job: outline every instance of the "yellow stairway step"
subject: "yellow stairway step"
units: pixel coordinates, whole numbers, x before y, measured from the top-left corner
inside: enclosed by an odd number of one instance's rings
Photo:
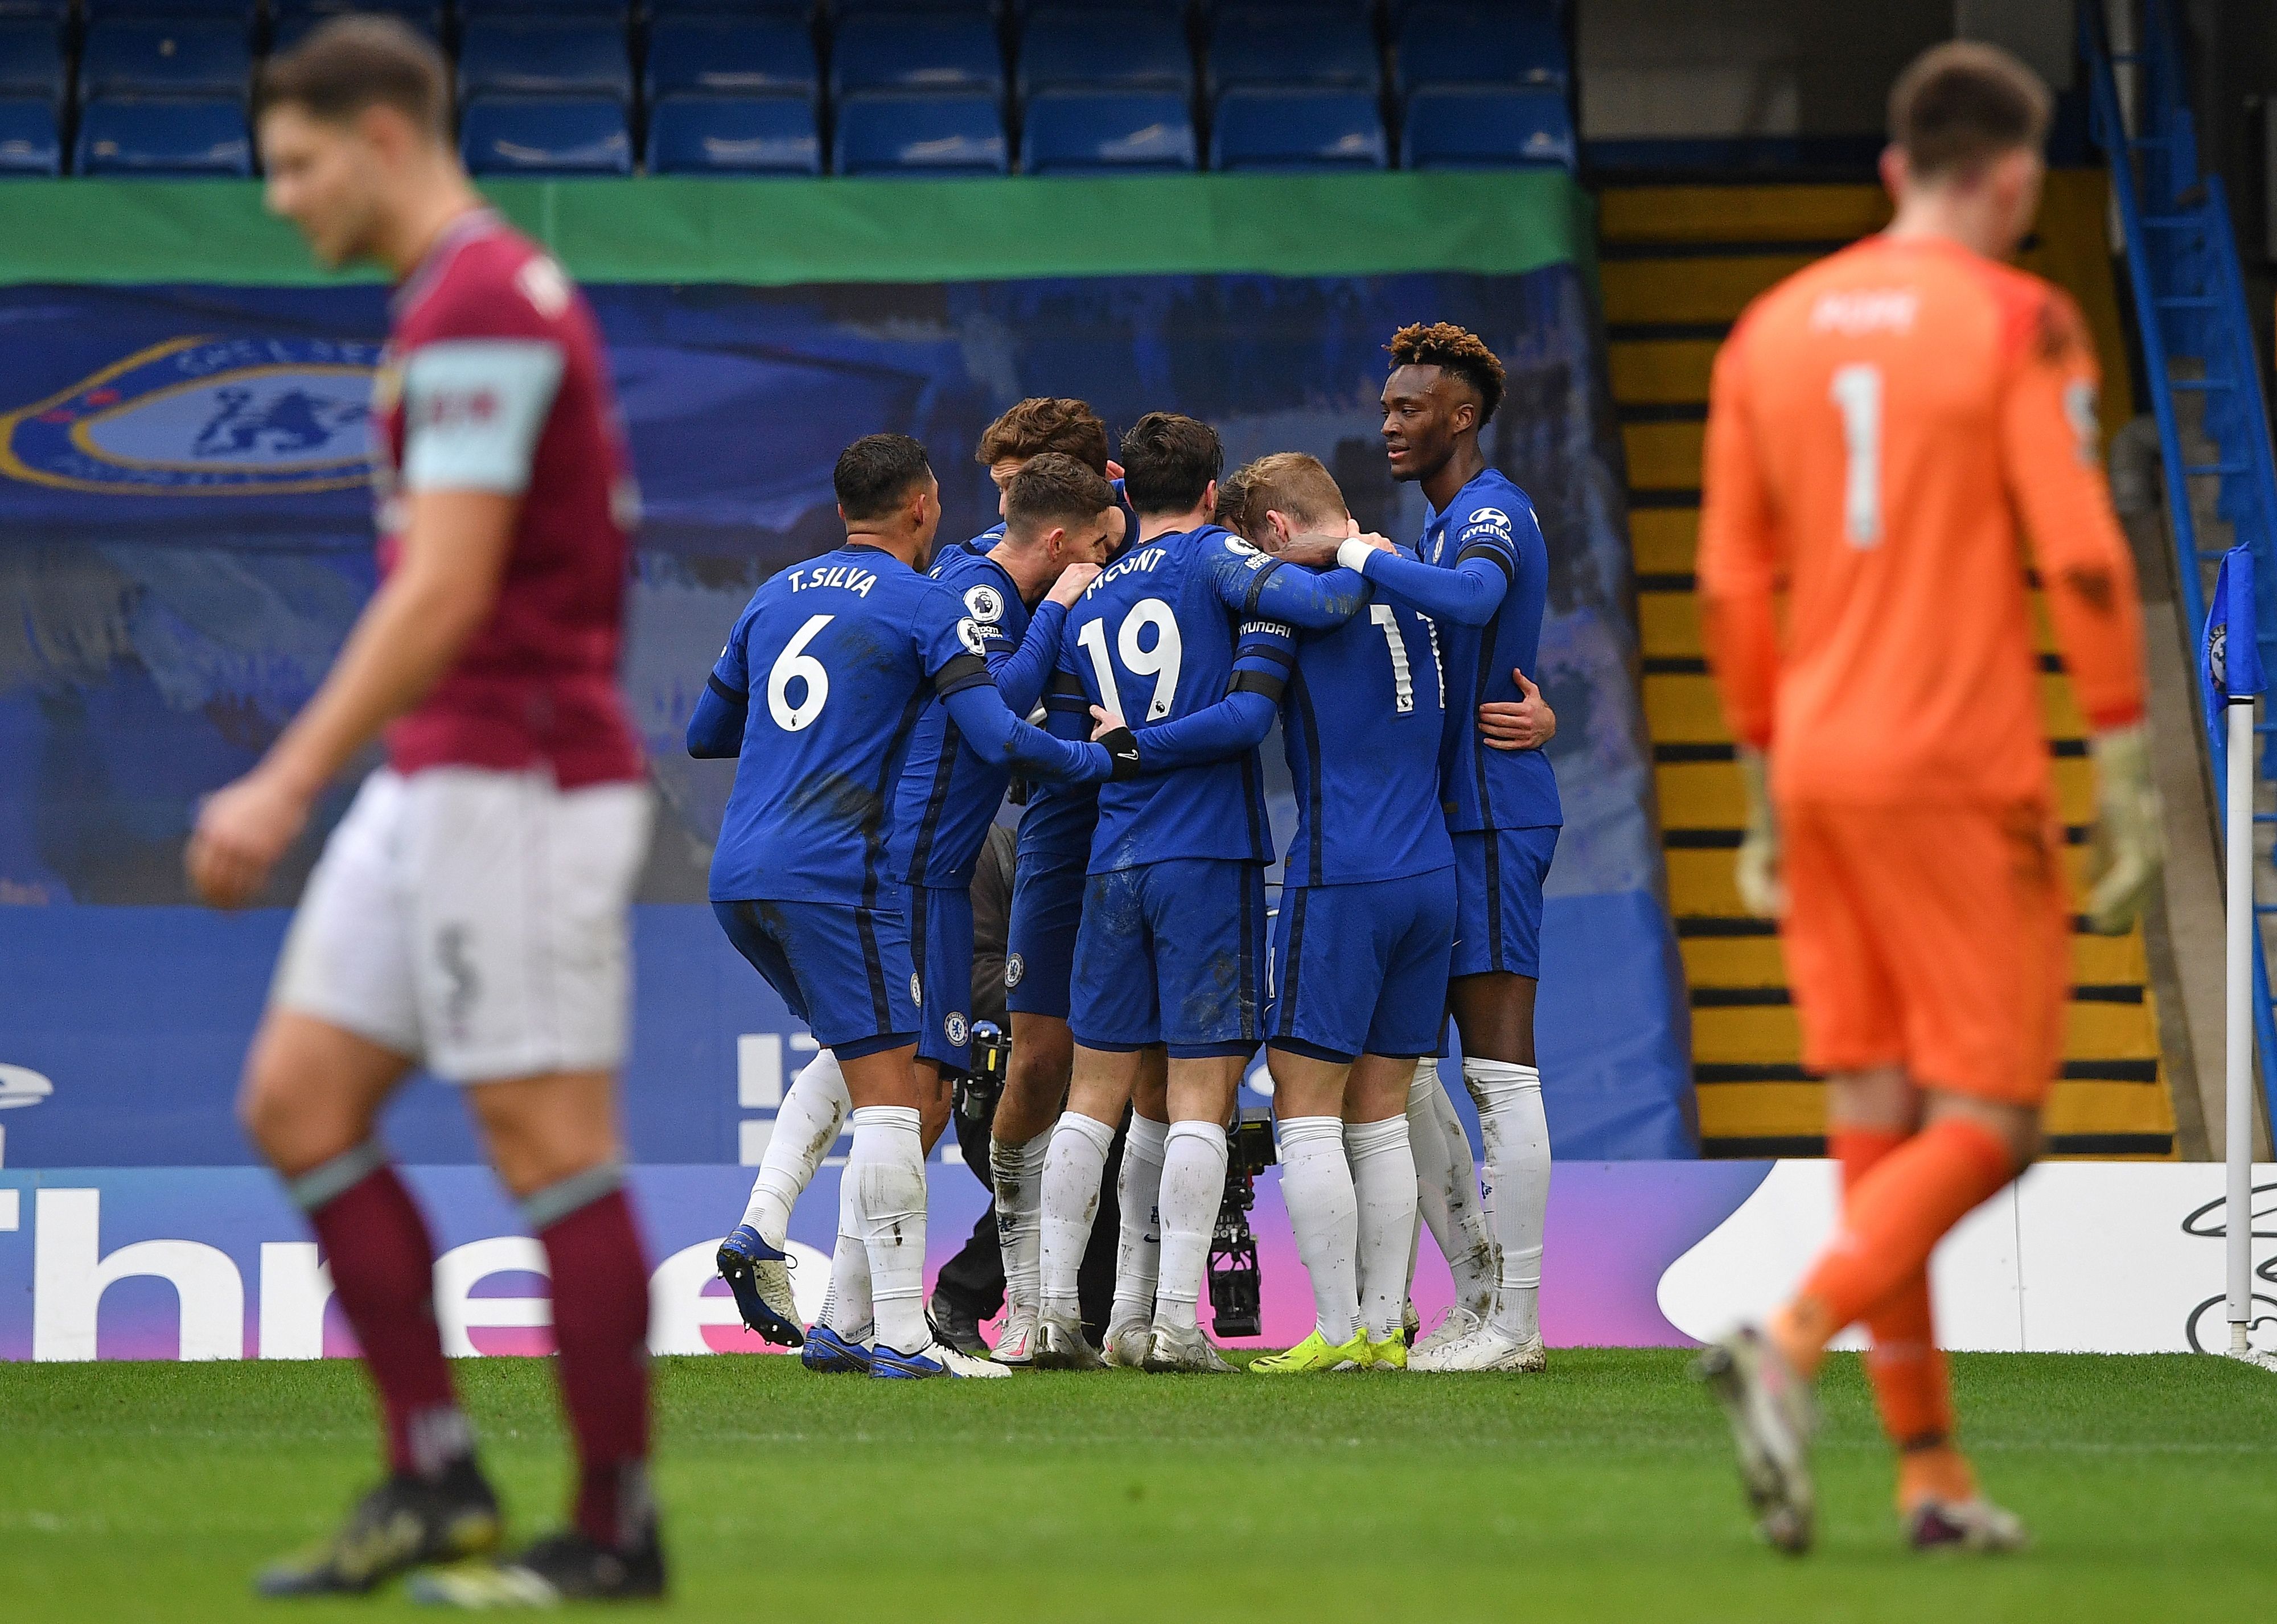
[[[1699,487],[1704,423],[1697,422],[1653,422],[1624,423],[1621,430],[1630,485],[1633,490],[1687,490]]]
[[[1778,939],[1775,936],[1685,937],[1679,942],[1689,986],[1695,987],[1783,987],[1787,985],[1787,974]]]
[[[1697,1091],[1702,1132],[1704,1139],[1789,1137],[1823,1134],[1825,1122],[1824,1089],[1816,1082],[1707,1085]]]
[[[1713,363],[1721,341],[1712,339],[1613,340],[1607,348],[1613,399],[1621,405],[1703,403],[1708,398]]]
[[[2174,1126],[2168,1094],[2161,1084],[2060,1079],[2052,1092],[2044,1120],[2045,1131],[2052,1135],[2092,1133],[2172,1133]]]
[[[1650,736],[1656,743],[1730,743],[1731,739],[1713,680],[1705,675],[1647,675],[1642,680],[1644,706]]]
[[[1606,189],[1599,197],[1599,234],[1608,243],[1731,241],[1844,241],[1879,229],[1889,218],[1890,206],[1884,190],[1873,185],[1771,185],[1622,187]]]
[[[1671,911],[1678,917],[1702,915],[1739,919],[1746,914],[1733,881],[1733,853],[1727,850],[1698,850],[1673,848],[1664,850]]]
[[[1694,1008],[1693,1011],[1693,1056],[1695,1065],[1796,1064],[1801,1056],[1801,1037],[1794,1010],[1787,1005]]]
[[[1655,778],[1664,829],[1731,829],[1744,827],[1746,812],[1745,792],[1736,766],[1729,761],[1664,763],[1656,766]],[[1729,859],[1730,851],[1720,854]]]
[[[1688,574],[1693,572],[1697,543],[1698,509],[1691,507],[1677,508],[1633,508],[1629,518],[1635,568],[1639,574]]]
[[[1641,652],[1647,656],[1698,657],[1702,652],[1696,602],[1692,591],[1649,591],[1638,594]]]
[[[1603,260],[1599,267],[1606,323],[1615,326],[1635,324],[1729,324],[1754,297],[1819,256],[1812,254],[1769,253]]]

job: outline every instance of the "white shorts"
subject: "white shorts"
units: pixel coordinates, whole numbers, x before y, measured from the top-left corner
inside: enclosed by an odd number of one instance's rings
[[[630,991],[628,903],[646,853],[652,807],[645,783],[610,783],[562,792],[545,771],[514,773],[448,766],[403,777],[382,769],[367,779],[312,873],[281,955],[270,995],[272,1005],[311,1016],[400,1053],[450,1082],[483,1082],[555,1072],[615,1069],[625,1056]]]

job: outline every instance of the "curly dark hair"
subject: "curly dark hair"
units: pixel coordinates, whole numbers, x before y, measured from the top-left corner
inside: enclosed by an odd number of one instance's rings
[[[1086,402],[1072,398],[1035,397],[1022,400],[994,420],[980,436],[975,459],[985,467],[1009,459],[1025,459],[1047,453],[1063,453],[1103,476],[1110,456],[1106,425]]]
[[[1397,331],[1387,347],[1395,367],[1411,364],[1436,366],[1466,383],[1479,397],[1481,426],[1490,421],[1504,397],[1505,377],[1504,364],[1478,336],[1453,324],[1410,324]]]

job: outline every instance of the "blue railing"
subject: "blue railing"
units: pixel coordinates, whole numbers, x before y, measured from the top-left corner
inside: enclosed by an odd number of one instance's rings
[[[2115,53],[2109,45],[2099,0],[2081,6],[2094,139],[2108,157],[2146,373],[2161,448],[2182,606],[2193,632],[2205,622],[2207,583],[2223,549],[2206,545],[2198,534],[2192,497],[2205,481],[2219,481],[2214,511],[2253,552],[2257,567],[2256,633],[2266,666],[2277,662],[2277,477],[2258,358],[2223,184],[2219,174],[2201,175],[2187,80],[2166,0],[2141,0],[2137,49]],[[2272,1118],[2277,1117],[2277,1023],[2261,933],[2254,938],[2255,1025]],[[2189,394],[2203,401],[2197,429],[2213,451],[2207,461],[2188,461],[2181,404]],[[2277,778],[2277,724],[2258,726],[2262,779]],[[2226,725],[2218,720],[2207,727],[2215,786],[2226,783]],[[2123,116],[2114,66],[2130,65],[2136,73],[2132,130]],[[2277,905],[2256,904],[2257,916],[2277,914]]]

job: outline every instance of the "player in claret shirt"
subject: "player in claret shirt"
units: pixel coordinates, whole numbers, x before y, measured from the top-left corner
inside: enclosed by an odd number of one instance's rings
[[[1167,1050],[1168,1114],[1161,1188],[1161,1267],[1143,1362],[1148,1369],[1229,1370],[1198,1327],[1197,1306],[1229,1150],[1224,1129],[1243,1066],[1261,1037],[1265,913],[1261,870],[1271,856],[1255,747],[1271,726],[1296,627],[1323,629],[1348,620],[1360,607],[1359,581],[1348,570],[1318,576],[1272,558],[1211,522],[1222,454],[1214,430],[1189,417],[1153,412],[1136,423],[1122,445],[1127,491],[1141,521],[1138,545],[1100,575],[1069,616],[1051,700],[1053,728],[1079,731],[1098,717],[1131,717],[1146,777],[1102,788],[1076,951],[1070,1021],[1077,1049],[1068,1108],[1052,1135],[1043,1180],[1043,1306],[1035,1362],[1049,1368],[1093,1368],[1099,1361],[1077,1324],[1077,1270],[1091,1227],[1106,1154],[1150,1048]],[[1137,1342],[1138,1323],[1109,1327],[1110,1348]]]
[[[647,1269],[621,1185],[614,1095],[628,1002],[628,902],[647,849],[650,803],[640,752],[617,688],[634,489],[599,335],[587,304],[552,260],[480,205],[449,137],[447,67],[430,44],[398,22],[348,18],[265,65],[254,103],[270,208],[292,219],[326,263],[374,259],[400,278],[374,407],[381,583],[323,685],[253,772],[205,804],[187,854],[193,885],[219,906],[248,903],[306,820],[316,794],[385,728],[388,764],[368,778],[308,880],[247,1067],[242,1107],[248,1131],[310,1218],[384,1410],[391,1472],[331,1544],[261,1575],[268,1596],[365,1591],[411,1565],[465,1556],[496,1543],[500,1521],[442,1353],[432,1300],[433,1247],[421,1213],[373,1132],[383,1105],[415,1064],[463,1089],[496,1167],[548,1254],[562,1397],[579,1453],[573,1526],[500,1567],[421,1576],[429,1599],[480,1605],[657,1597],[666,1579],[648,1478]]]
[[[888,859],[893,797],[919,716],[937,696],[964,743],[984,761],[1046,777],[1100,780],[1137,765],[1127,729],[1111,728],[1102,744],[1055,739],[1008,711],[989,670],[983,627],[953,590],[922,575],[940,516],[938,488],[920,445],[903,435],[871,435],[842,454],[834,477],[848,539],[841,549],[780,573],[760,587],[733,630],[688,729],[691,754],[740,757],[710,878],[714,907],[730,938],[837,1059],[853,1103],[854,1143],[843,1181],[832,1315],[815,1335],[840,1357],[880,1376],[1002,1376],[1006,1369],[934,1344],[921,1294],[926,1210],[917,1050],[922,986],[911,952],[907,890]]]

